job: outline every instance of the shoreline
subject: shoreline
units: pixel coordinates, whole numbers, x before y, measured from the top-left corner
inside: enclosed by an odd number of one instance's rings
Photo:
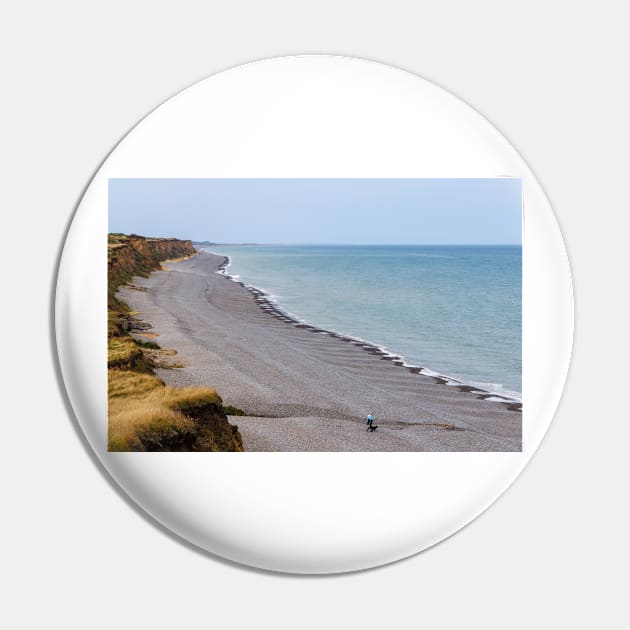
[[[156,370],[166,384],[176,386],[213,386],[226,404],[242,409],[248,416],[230,416],[231,423],[238,425],[246,451],[471,451],[517,452],[521,450],[522,414],[505,401],[489,400],[467,385],[445,386],[439,378],[420,373],[420,368],[406,368],[370,344],[299,322],[278,310],[261,291],[259,295],[216,271],[227,263],[225,257],[201,251],[198,255],[133,281],[141,290],[123,287],[120,295],[152,328],[160,345],[177,350],[181,368]],[[373,413],[380,428],[374,434],[365,431],[365,414]]]
[[[316,333],[325,334],[357,346],[372,354],[379,356],[383,360],[391,361],[395,365],[407,369],[410,373],[423,375],[434,379],[437,384],[449,386],[461,392],[467,392],[478,396],[482,400],[491,400],[505,404],[508,410],[522,412],[522,396],[508,395],[502,392],[489,391],[476,386],[473,382],[459,379],[436,371],[426,367],[407,362],[404,356],[391,352],[388,348],[364,339],[337,331],[327,329],[314,325],[283,310],[277,302],[265,290],[244,282],[239,278],[227,273],[232,261],[229,255],[209,250],[201,250],[207,253],[224,258],[224,262],[217,268],[216,273],[246,289],[252,294],[259,307],[281,321]]]

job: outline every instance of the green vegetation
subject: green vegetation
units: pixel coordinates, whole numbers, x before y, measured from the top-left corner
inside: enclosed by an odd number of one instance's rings
[[[237,416],[247,416],[246,412],[239,408],[235,407],[231,405],[225,405],[224,404],[223,409],[226,415]]]
[[[159,350],[160,346],[156,343],[151,341],[146,341],[138,339],[134,340],[137,345],[142,348]]]
[[[196,252],[189,241],[180,241],[173,239],[148,239],[134,235],[108,234],[108,450],[113,451],[243,451],[242,440],[237,427],[228,423],[221,399],[213,388],[189,388],[167,387],[153,372],[154,365],[166,365],[158,360],[158,356],[175,354],[174,350],[163,350],[156,342],[134,339],[128,332],[140,326],[127,305],[116,297],[117,288],[131,280],[133,276],[145,276],[159,267],[162,260],[186,257]]]

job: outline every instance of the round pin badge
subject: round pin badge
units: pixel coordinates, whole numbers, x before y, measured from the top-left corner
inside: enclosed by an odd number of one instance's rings
[[[208,552],[253,567],[293,573],[331,573],[365,569],[410,556],[450,536],[488,508],[516,478],[542,440],[558,404],[569,364],[573,330],[570,268],[559,227],[543,191],[519,154],[485,118],[449,92],[412,74],[379,63],[329,56],[297,56],[255,62],[208,78],[172,97],[142,120],[122,139],[96,172],[76,210],[61,256],[56,295],[56,337],[62,375],[77,421],[106,472],[144,511],[179,537]]]

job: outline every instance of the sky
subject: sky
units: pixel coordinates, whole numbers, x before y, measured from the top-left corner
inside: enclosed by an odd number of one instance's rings
[[[109,231],[138,234],[153,237],[169,237],[224,243],[307,244],[521,244],[521,180],[514,178],[490,179],[109,179]]]

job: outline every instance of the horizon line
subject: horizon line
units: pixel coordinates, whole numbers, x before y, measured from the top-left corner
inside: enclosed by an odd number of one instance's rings
[[[350,247],[373,246],[379,246],[383,247],[392,246],[416,246],[425,247],[429,246],[458,247],[464,247],[468,246],[473,247],[512,246],[522,246],[522,242],[506,243],[369,243],[317,242],[218,242],[202,240],[190,239],[192,242],[201,244],[206,243],[217,246],[346,246]]]

